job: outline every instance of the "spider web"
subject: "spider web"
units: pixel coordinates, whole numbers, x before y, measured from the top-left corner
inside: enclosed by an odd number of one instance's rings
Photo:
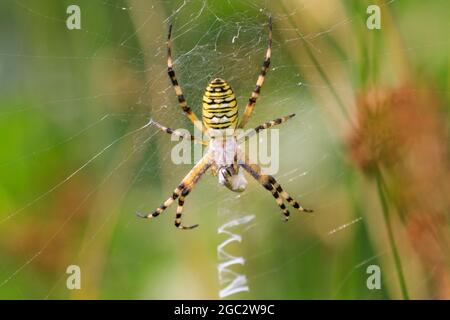
[[[6,19],[0,19],[12,32],[1,35],[2,96],[13,97],[0,113],[1,124],[16,123],[23,133],[8,125],[12,141],[28,141],[26,149],[12,148],[1,155],[0,172],[20,173],[21,184],[9,178],[3,187],[0,223],[1,243],[0,291],[3,297],[32,298],[216,298],[223,286],[218,282],[216,249],[225,239],[216,229],[235,218],[254,217],[234,231],[243,240],[227,249],[246,261],[234,271],[246,277],[247,290],[236,296],[251,298],[290,298],[340,297],[341,290],[355,273],[364,274],[362,267],[387,252],[364,251],[358,261],[352,261],[339,273],[320,262],[344,258],[352,247],[349,241],[355,233],[365,234],[364,218],[349,211],[345,196],[337,190],[346,182],[345,164],[340,163],[335,138],[328,131],[323,109],[311,97],[309,90],[314,88],[325,93],[330,89],[319,79],[307,79],[303,73],[314,69],[314,65],[300,64],[289,53],[307,40],[318,55],[322,53],[314,44],[356,21],[348,16],[331,19],[321,30],[299,37],[294,26],[286,27],[288,20],[307,10],[313,1],[290,3],[287,12],[273,10],[268,1],[227,1],[220,4],[210,1],[78,1],[82,15],[82,30],[70,31],[65,30],[66,6],[48,6],[32,1],[14,0],[1,4]],[[190,105],[200,116],[201,96],[208,81],[217,76],[226,79],[234,88],[241,110],[253,89],[267,45],[267,15],[273,14],[274,24],[273,62],[249,126],[295,112],[297,116],[280,127],[280,168],[277,179],[291,195],[316,211],[312,216],[291,211],[292,217],[288,224],[281,223],[279,210],[268,192],[252,181],[243,194],[235,194],[217,185],[216,179],[207,174],[186,200],[184,220],[201,224],[195,231],[181,232],[173,227],[173,206],[154,221],[136,219],[134,212],[153,210],[167,197],[192,165],[174,165],[170,159],[170,151],[174,144],[169,137],[149,125],[150,117],[171,128],[193,128],[181,112],[167,77],[165,43],[168,24],[173,23],[174,63],[178,78]],[[69,264],[80,265],[82,272],[82,291],[71,291],[66,288],[66,269]],[[311,293],[307,272],[316,268],[322,275],[320,290]],[[334,257],[321,260],[327,253]]]

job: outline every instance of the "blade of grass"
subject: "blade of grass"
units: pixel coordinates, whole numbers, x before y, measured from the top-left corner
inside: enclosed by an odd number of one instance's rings
[[[390,244],[394,257],[395,265],[402,293],[404,300],[410,300],[405,280],[401,261],[395,241],[391,223],[390,218],[389,209],[384,181],[380,170],[377,170],[376,175],[377,188],[380,200],[382,207],[383,215],[387,231]]]
[[[282,9],[286,15],[290,24],[295,28],[297,35],[301,38],[304,45],[309,58],[311,59],[316,69],[327,86],[338,104],[341,111],[345,118],[350,122],[350,117],[346,108],[343,102],[333,86],[325,71],[323,69],[311,50],[309,43],[305,40],[303,35],[299,31],[292,19],[292,15],[288,12],[286,7],[284,3],[280,1]]]

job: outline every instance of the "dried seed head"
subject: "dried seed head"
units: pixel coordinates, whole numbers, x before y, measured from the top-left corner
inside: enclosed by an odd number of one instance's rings
[[[449,298],[450,274],[448,267],[450,242],[448,218],[448,208],[450,208],[450,170],[448,138],[446,132],[446,125],[442,114],[443,108],[434,91],[410,85],[392,89],[372,89],[362,93],[357,100],[357,124],[348,141],[350,157],[356,165],[368,175],[373,175],[381,166],[387,180],[391,200],[398,211],[402,213],[403,222],[410,242],[426,270],[434,270],[428,282],[431,291],[436,298]]]
[[[378,165],[390,166],[399,160],[401,152],[400,147],[404,146],[403,136],[396,135],[396,113],[401,112],[403,106],[394,104],[398,94],[390,90],[375,88],[362,93],[357,100],[357,122],[356,127],[349,139],[348,143],[352,160],[365,172],[369,174],[373,173]]]

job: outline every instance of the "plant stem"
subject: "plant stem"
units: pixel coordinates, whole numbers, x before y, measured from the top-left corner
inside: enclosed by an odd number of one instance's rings
[[[342,113],[346,120],[350,121],[350,117],[345,105],[344,104],[339,95],[336,91],[326,73],[323,69],[319,62],[311,50],[310,45],[305,39],[302,33],[297,29],[296,25],[283,2],[280,2],[282,9],[286,15],[290,24],[295,28],[295,31],[302,41],[304,45],[307,54],[312,61],[316,69],[323,80],[326,84],[331,93],[335,99]]]
[[[340,109],[342,113],[348,121],[350,117],[346,108],[343,102],[333,86],[327,75],[314,55],[310,48],[308,43],[307,42],[299,32],[297,30],[297,34],[301,37],[305,46],[306,51],[309,57],[312,61],[315,67],[319,73],[323,80],[327,85],[331,93],[337,102]]]
[[[376,175],[377,186],[378,192],[382,206],[383,214],[388,234],[390,244],[393,252],[397,273],[399,280],[402,293],[404,300],[410,300],[409,296],[404,275],[401,261],[395,241],[394,235],[391,224],[390,219],[388,203],[387,202],[385,186],[381,173],[378,169]]]

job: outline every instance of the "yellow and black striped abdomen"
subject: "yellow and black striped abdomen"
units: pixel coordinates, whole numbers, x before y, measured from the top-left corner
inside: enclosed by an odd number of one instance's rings
[[[218,77],[209,83],[204,93],[203,100],[202,116],[204,125],[208,128],[217,129],[235,128],[237,123],[238,113],[237,101],[233,91],[228,83]]]

